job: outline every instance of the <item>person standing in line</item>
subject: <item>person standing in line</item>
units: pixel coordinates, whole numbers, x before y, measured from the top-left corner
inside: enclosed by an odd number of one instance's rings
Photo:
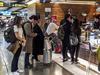
[[[51,18],[51,21],[48,26],[46,32],[47,37],[48,36],[54,34],[52,33],[57,34],[57,31],[59,27],[57,24],[57,20],[53,18],[52,20]]]
[[[26,43],[25,48],[24,48],[26,52],[25,55],[25,64],[24,66],[26,69],[30,69],[32,67],[30,63],[29,62],[29,57],[32,52],[33,48],[33,47],[32,43],[33,44],[32,40],[33,42],[33,38],[37,36],[37,33],[32,32],[32,27],[34,27],[34,26],[33,22],[34,24],[34,19],[30,19],[32,18],[30,17],[28,18],[31,20],[28,21],[23,24],[24,35],[26,39]]]
[[[44,25],[43,32],[45,33],[50,22],[50,18],[46,17],[48,18],[45,18],[46,21]]]
[[[52,40],[53,42],[52,41],[51,44],[52,51],[54,51],[54,43],[52,43],[57,40],[54,40],[54,37],[55,39],[57,35],[57,31],[59,27],[57,24],[57,20],[54,18],[52,18],[50,23],[49,24],[45,33],[45,36],[49,38],[49,40]]]
[[[63,62],[67,61],[69,58],[67,52],[68,54],[68,49],[70,53],[71,56],[71,50],[70,41],[69,37],[71,32],[72,18],[70,14],[66,14],[64,19],[65,25],[63,27],[65,35],[64,33],[64,39],[62,41],[62,47],[63,45],[62,50]]]
[[[71,62],[74,63],[74,62],[77,63],[78,61],[78,57],[80,45],[80,39],[81,33],[81,29],[79,25],[79,21],[76,17],[73,22],[72,28],[72,32],[77,36],[78,40],[78,44],[74,46],[72,46],[72,50],[71,53],[72,51],[71,58]],[[74,57],[75,55],[75,59]]]
[[[40,61],[38,59],[38,55],[43,55],[44,43],[44,35],[38,23],[40,22],[38,22],[40,18],[39,19],[37,15],[33,15],[29,18],[31,19],[35,20],[34,21],[33,25],[35,26],[32,28],[34,33],[37,33],[37,35],[38,36],[34,37],[33,42],[33,53],[32,51],[33,58],[31,58],[37,60],[35,61]]]
[[[18,63],[19,57],[21,53],[22,47],[22,43],[25,43],[25,39],[23,35],[22,24],[23,20],[22,22],[22,17],[18,16],[17,15],[14,19],[14,31],[15,35],[19,42],[20,46],[14,55],[13,58],[11,65],[11,72],[13,72],[13,75],[19,75],[18,71],[19,72],[23,72],[20,70],[18,70]]]

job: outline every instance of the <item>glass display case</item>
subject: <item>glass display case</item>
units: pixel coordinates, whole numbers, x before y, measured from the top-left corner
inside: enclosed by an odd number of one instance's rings
[[[96,30],[88,31],[82,30],[81,42],[80,49],[79,57],[88,61],[89,55],[91,51],[91,57],[89,58],[91,58],[90,62],[96,64],[98,64],[96,56],[96,50],[98,47],[99,45],[100,47],[100,30]],[[90,43],[90,47],[89,45]],[[91,50],[90,48],[91,46]],[[88,42],[88,43],[87,44],[87,42]]]

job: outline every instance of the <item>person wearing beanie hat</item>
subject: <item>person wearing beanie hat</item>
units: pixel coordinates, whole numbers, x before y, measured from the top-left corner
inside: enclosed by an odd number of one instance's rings
[[[37,15],[33,15],[29,17],[30,20],[35,19],[33,20],[38,20],[39,19]]]
[[[34,21],[33,25],[34,24],[33,30],[32,31],[36,33],[37,33],[37,35],[33,40],[33,50],[32,55],[33,55],[32,59],[36,59],[34,60],[39,61],[38,59],[38,55],[43,55],[44,43],[44,35],[40,27],[41,24],[39,24],[40,20],[39,21],[40,17],[36,15],[33,15],[29,18]]]

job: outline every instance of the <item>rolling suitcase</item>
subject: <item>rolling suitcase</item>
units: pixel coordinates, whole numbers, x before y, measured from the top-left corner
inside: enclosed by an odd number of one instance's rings
[[[44,45],[43,58],[43,63],[46,64],[50,64],[52,61],[52,50],[50,41],[46,38],[44,41]]]

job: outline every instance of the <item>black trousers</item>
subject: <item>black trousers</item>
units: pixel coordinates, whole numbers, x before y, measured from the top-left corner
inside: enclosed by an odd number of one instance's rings
[[[29,58],[29,57],[31,53],[25,53],[25,62],[23,63],[25,63],[24,67],[27,68],[29,65],[30,67]]]
[[[71,54],[71,61],[75,61],[73,60],[77,61],[78,60],[78,56],[79,52],[80,44],[79,44],[75,46],[72,46],[72,47],[71,51],[72,49]],[[75,55],[75,59],[74,57]]]
[[[98,71],[100,71],[100,62],[98,65]]]
[[[69,41],[63,40],[62,43],[62,47],[63,45],[62,50],[63,59],[68,58],[68,53],[67,55],[69,49],[70,56],[71,54],[71,47]]]
[[[32,59],[36,59],[34,60],[38,61],[38,56],[37,51],[33,51],[35,52],[32,52]]]
[[[21,44],[17,51],[14,55],[11,65],[11,72],[14,72],[18,70],[18,63],[19,57],[21,53],[22,47],[22,46]]]

